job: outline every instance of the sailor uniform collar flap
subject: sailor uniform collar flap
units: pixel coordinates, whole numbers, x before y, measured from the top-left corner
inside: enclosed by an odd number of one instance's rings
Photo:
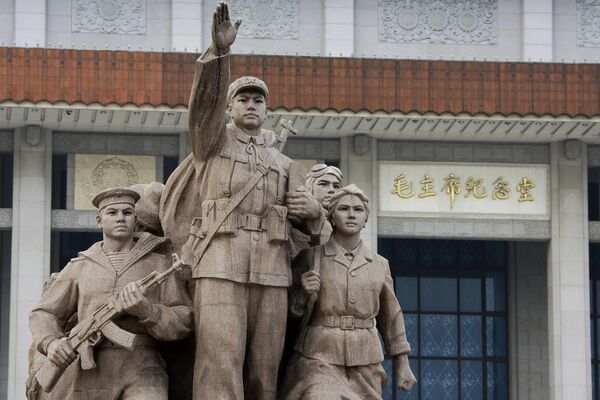
[[[161,237],[157,237],[148,233],[143,233],[133,239],[137,239],[122,267],[120,270],[118,275],[123,275],[125,271],[129,269],[134,263],[149,253],[150,253],[157,247],[167,241],[167,239]],[[103,267],[112,275],[116,277],[117,274],[106,254],[102,248],[102,242],[97,242],[89,248],[89,249],[79,253],[79,256],[87,258]]]
[[[354,260],[350,261],[344,254],[343,247],[337,243],[333,237],[324,245],[324,255],[328,257],[334,257],[334,261],[335,261],[343,265],[351,271],[360,268],[373,261],[373,256],[369,249],[360,241],[359,248]]]

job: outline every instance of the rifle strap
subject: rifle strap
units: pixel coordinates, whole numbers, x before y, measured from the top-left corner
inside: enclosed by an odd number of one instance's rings
[[[203,255],[215,234],[227,218],[237,207],[256,185],[268,172],[271,165],[279,153],[279,152],[276,148],[275,151],[269,153],[267,157],[261,162],[257,163],[256,170],[255,172],[247,182],[244,187],[231,198],[224,212],[220,214],[220,218],[213,223],[203,239],[200,247],[197,252],[197,261],[193,268],[194,270],[198,267]]]

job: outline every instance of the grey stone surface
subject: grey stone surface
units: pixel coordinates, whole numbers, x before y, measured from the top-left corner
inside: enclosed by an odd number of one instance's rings
[[[52,210],[51,221],[53,230],[70,231],[98,231],[98,226],[96,223],[95,218],[97,214],[97,210]]]
[[[56,132],[53,138],[53,151],[56,153],[62,153],[111,154],[148,155],[178,156],[179,152],[179,140],[177,136],[155,135],[109,135],[77,133],[60,133]]]
[[[597,243],[600,242],[600,221],[589,221],[589,241]]]
[[[6,208],[0,208],[0,229],[4,229],[9,228],[12,226],[12,209]]]
[[[12,131],[10,131],[0,130],[0,151],[5,152],[11,152],[14,150],[13,143],[13,135]]]
[[[269,39],[299,39],[300,35],[299,30],[299,0],[231,0],[227,3],[231,9],[231,14],[236,18],[241,18],[243,22],[238,32],[238,38]]]
[[[341,149],[339,139],[296,139],[292,138],[288,140],[283,152],[289,157],[295,159],[335,160],[339,160],[341,156]]]
[[[72,17],[71,15],[72,32],[83,33],[123,34],[144,35],[146,32],[146,0],[138,0],[134,1],[124,0],[100,0],[96,1],[82,0],[72,0]]]
[[[589,145],[588,148],[588,166],[591,167],[599,167],[600,165],[600,146],[595,146]]]
[[[487,219],[450,219],[378,216],[378,235],[386,237],[443,238],[468,238],[491,239],[538,240],[545,240],[550,238],[550,222],[539,220],[509,220]],[[600,242],[600,227],[598,236]]]
[[[549,164],[549,146],[544,144],[501,144],[487,144],[477,143],[473,144],[453,143],[409,142],[398,141],[380,140],[377,147],[377,156],[379,161],[416,161],[461,162],[483,162],[529,164]],[[594,147],[590,147],[590,160],[595,159],[600,166],[600,146],[596,146],[594,159],[591,152]]]

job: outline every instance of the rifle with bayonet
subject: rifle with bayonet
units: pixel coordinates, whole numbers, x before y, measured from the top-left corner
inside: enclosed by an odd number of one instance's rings
[[[78,323],[71,331],[67,340],[70,345],[79,356],[82,370],[97,368],[93,356],[93,348],[103,337],[123,348],[133,351],[136,341],[136,335],[126,331],[117,326],[113,320],[121,315],[116,306],[119,299],[119,293],[102,305],[89,317]],[[48,359],[42,362],[41,368],[35,373],[35,379],[45,392],[50,392],[59,380],[66,368],[60,367]],[[152,288],[162,284],[171,274],[182,269],[184,264],[174,252],[173,255],[173,266],[161,273],[155,271],[142,279],[136,282],[141,291],[145,294]]]

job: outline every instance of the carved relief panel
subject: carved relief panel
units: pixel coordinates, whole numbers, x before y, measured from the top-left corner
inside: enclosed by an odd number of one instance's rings
[[[146,0],[72,0],[72,32],[85,33],[114,33],[121,34],[142,35],[146,33]]]
[[[238,37],[243,38],[268,39],[299,39],[299,0],[230,0],[228,3],[232,18],[241,18],[243,21],[238,33]]]
[[[498,0],[379,0],[378,11],[378,37],[380,42],[432,43],[449,44],[481,44],[492,45],[498,43]]]
[[[75,194],[74,209],[93,209],[91,202],[92,198],[98,193],[103,190],[112,187],[128,187],[138,183],[149,183],[156,180],[156,158],[151,156],[110,155],[75,154]]]
[[[577,0],[576,4],[577,10],[577,45],[581,47],[600,47],[600,0]]]

